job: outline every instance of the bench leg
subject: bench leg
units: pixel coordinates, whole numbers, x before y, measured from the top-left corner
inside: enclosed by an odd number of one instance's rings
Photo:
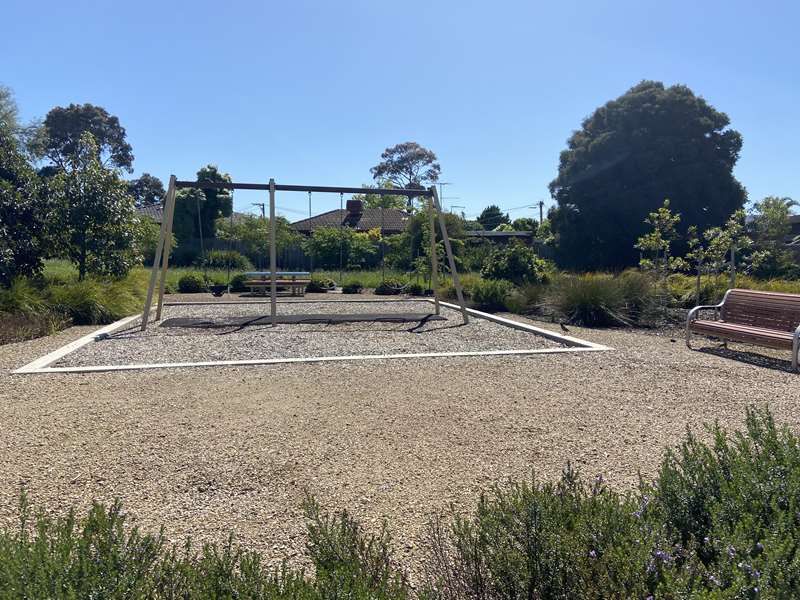
[[[792,367],[793,371],[798,372],[798,354],[800,354],[800,338],[796,334],[793,339],[792,358]]]

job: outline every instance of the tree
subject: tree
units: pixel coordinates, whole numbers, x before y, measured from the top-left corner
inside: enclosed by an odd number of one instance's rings
[[[269,219],[247,215],[238,217],[232,224],[227,218],[220,218],[216,225],[217,237],[222,240],[229,240],[256,265],[264,265],[269,255],[270,223]],[[278,216],[276,220],[276,247],[279,252],[300,242],[300,235],[286,218]]]
[[[19,129],[18,112],[18,108],[12,90],[6,86],[0,84],[0,137],[5,138],[10,138],[16,135]]]
[[[71,104],[67,107],[54,107],[47,115],[42,126],[31,143],[31,149],[37,157],[48,159],[59,169],[64,169],[77,154],[83,150],[81,137],[88,132],[93,136],[98,159],[104,167],[111,166],[131,172],[134,159],[131,146],[126,140],[126,131],[120,124],[117,117],[109,114],[104,108],[88,104],[81,105]]]
[[[49,208],[37,177],[19,150],[14,139],[8,134],[0,133],[0,286],[7,287],[15,277],[36,275],[40,272],[47,238],[47,223],[50,217]]]
[[[500,225],[505,224],[510,224],[510,219],[507,214],[502,213],[501,209],[496,205],[490,205],[484,208],[477,220],[482,226],[484,230],[493,230]]]
[[[143,173],[139,178],[127,181],[128,191],[134,199],[136,206],[139,207],[161,204],[165,195],[165,190],[161,180],[147,173]]]
[[[682,214],[681,227],[696,226],[702,229],[722,224],[727,216],[744,204],[747,194],[732,172],[742,145],[741,135],[729,127],[729,116],[716,110],[687,87],[678,85],[667,88],[660,82],[643,81],[620,97],[597,109],[568,140],[568,148],[561,153],[558,175],[549,186],[557,205],[551,216],[557,236],[557,257],[563,266],[587,269],[624,267],[635,263],[637,259],[634,243],[645,231],[644,217],[658,208],[665,197],[671,198],[673,208]]]
[[[438,181],[441,168],[434,153],[414,142],[405,142],[386,149],[381,156],[381,162],[370,170],[375,181],[388,182],[399,188],[416,189],[421,189]]]
[[[350,227],[342,228],[321,228],[314,231],[311,236],[304,241],[304,248],[307,253],[312,256],[316,267],[327,269],[335,269],[341,266],[348,269],[364,268],[377,253],[375,246],[368,233],[357,232]]]
[[[797,278],[800,274],[800,265],[798,265],[798,247],[794,244],[790,245],[786,243],[790,237],[792,232],[790,217],[792,213],[792,209],[798,205],[795,201],[788,197],[776,197],[770,196],[755,204],[752,216],[751,229],[755,245],[758,249],[766,251],[769,255],[756,271],[757,275],[763,277],[778,277]]]
[[[137,247],[142,255],[144,264],[149,265],[153,264],[158,243],[160,239],[160,224],[148,217],[141,217],[137,231],[136,238]],[[170,255],[176,246],[176,240],[175,236],[171,234]]]
[[[513,231],[525,231],[536,232],[538,227],[536,219],[529,217],[521,217],[514,220],[511,224]]]
[[[665,199],[662,206],[657,210],[649,214],[644,222],[653,228],[640,237],[634,246],[642,253],[639,264],[642,269],[654,271],[658,278],[665,277],[670,271],[685,268],[685,264],[680,258],[672,256],[672,245],[679,237],[677,227],[681,220],[681,215],[673,213],[670,208],[670,199]]]
[[[406,208],[406,200],[404,196],[396,195],[381,195],[368,193],[371,186],[365,186],[365,194],[354,194],[351,199],[362,201],[365,208],[378,208],[402,210]],[[378,182],[378,187],[387,188],[391,188],[395,187],[391,182],[387,181]]]
[[[177,192],[173,229],[180,247],[175,251],[180,263],[190,262],[200,254],[200,240],[211,240],[216,237],[216,225],[219,218],[231,216],[232,210],[232,197],[229,190],[183,188]],[[220,173],[216,165],[208,165],[197,171],[197,182],[231,182],[230,176],[225,173]]]
[[[123,277],[140,259],[136,243],[140,227],[132,197],[128,193],[126,182],[121,179],[116,170],[105,168],[99,158],[98,147],[91,133],[85,132],[61,171],[56,175],[51,184],[56,210],[59,237],[65,254],[78,266],[79,279],[84,279],[87,274],[95,274],[100,276]]]

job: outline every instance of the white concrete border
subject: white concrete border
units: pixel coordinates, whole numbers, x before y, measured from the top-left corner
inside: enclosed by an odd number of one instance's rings
[[[115,331],[140,318],[139,314],[127,317],[88,334],[60,348],[13,371],[13,374],[76,373],[123,371],[168,368],[269,365],[279,364],[374,360],[427,358],[549,354],[606,351],[612,348],[565,335],[524,323],[472,309],[467,309],[470,315],[535,334],[563,344],[568,347],[558,348],[519,350],[504,350],[426,353],[414,353],[379,355],[357,355],[266,359],[130,364],[131,365],[105,365],[74,367],[52,367],[48,366],[92,341],[99,335]],[[177,302],[164,304],[175,305],[206,304],[233,304],[237,302]],[[458,305],[440,301],[441,305],[454,310],[461,310]],[[382,302],[374,299],[357,300],[353,299],[344,302]],[[308,302],[343,302],[342,300],[311,300]],[[413,301],[425,300],[434,303],[432,298],[420,298]],[[387,302],[401,302],[405,300],[387,300]]]

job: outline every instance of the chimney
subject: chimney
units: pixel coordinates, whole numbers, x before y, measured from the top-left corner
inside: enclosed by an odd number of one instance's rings
[[[349,217],[363,214],[363,202],[360,200],[351,200],[353,199],[347,201],[346,206],[346,210]]]

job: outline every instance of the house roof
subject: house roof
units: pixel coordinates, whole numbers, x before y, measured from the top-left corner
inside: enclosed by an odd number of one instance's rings
[[[161,224],[163,219],[163,206],[160,204],[154,204],[152,205],[142,206],[137,209],[138,213],[140,216],[149,218],[158,224]],[[254,216],[245,213],[233,212],[233,218],[234,222],[238,222],[245,218]]]
[[[371,229],[379,228],[386,232],[401,232],[406,230],[409,217],[408,213],[396,209],[364,208],[362,213],[351,213],[344,209],[338,209],[319,214],[293,223],[293,227],[299,232],[312,232],[318,229],[345,226],[353,228],[358,231],[367,231]]]

